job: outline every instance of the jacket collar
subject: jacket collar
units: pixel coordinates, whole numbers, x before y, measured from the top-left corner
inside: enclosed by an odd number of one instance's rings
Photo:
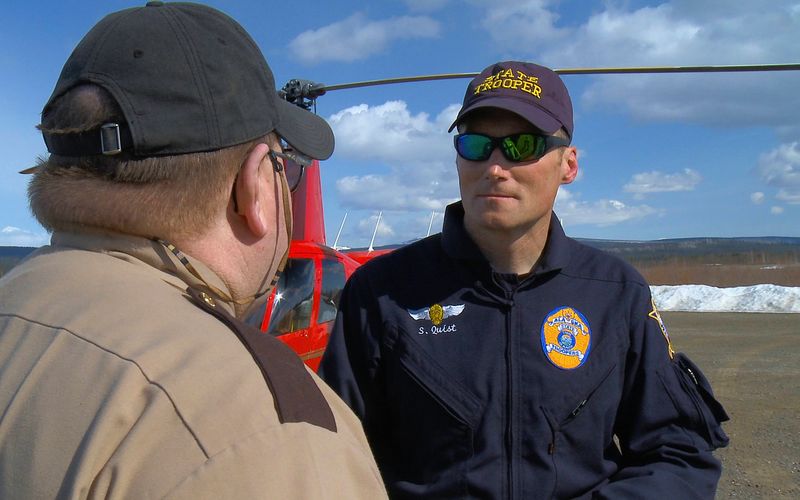
[[[448,205],[445,212],[442,235],[442,245],[446,254],[455,259],[471,261],[487,267],[491,266],[467,232],[464,226],[464,211],[462,201]],[[560,270],[567,266],[570,260],[572,250],[569,239],[565,234],[557,216],[553,211],[551,218],[547,240],[542,254],[534,270],[534,274],[538,275]]]
[[[157,271],[159,278],[183,291],[189,287],[206,292],[221,299],[208,285],[217,288],[230,296],[231,292],[223,280],[203,263],[188,255],[182,254],[203,279],[196,278],[182,262],[166,247],[157,241],[142,237],[98,230],[96,231],[66,232],[58,231],[54,232],[51,239],[51,246],[55,248],[72,248],[105,254],[126,261],[135,265],[146,266]],[[230,314],[235,314],[232,305],[220,299],[217,304],[221,304]]]
[[[457,259],[481,262],[488,266],[489,264],[478,247],[471,238],[464,227],[464,210],[461,200],[447,206],[445,211],[442,234],[442,243],[445,253],[451,257]]]

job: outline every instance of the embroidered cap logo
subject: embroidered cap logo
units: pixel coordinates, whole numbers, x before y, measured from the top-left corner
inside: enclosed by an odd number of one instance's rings
[[[559,129],[564,129],[568,137],[572,137],[573,127],[572,104],[566,87],[558,74],[550,69],[533,63],[517,61],[501,61],[487,67],[471,81],[467,87],[461,109],[448,131],[451,131],[471,113],[479,108],[492,108],[503,109],[516,114],[528,122],[542,135],[554,135]]]
[[[530,76],[519,70],[505,69],[484,79],[484,81],[476,86],[474,92],[474,96],[484,92],[502,88],[527,93],[539,99],[542,97],[542,88],[539,83],[539,78],[535,76]]]

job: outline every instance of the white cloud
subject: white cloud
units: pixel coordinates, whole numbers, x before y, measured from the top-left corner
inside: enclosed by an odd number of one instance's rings
[[[702,181],[702,176],[696,171],[687,168],[680,172],[676,173],[663,173],[659,171],[653,171],[635,174],[629,182],[622,187],[625,192],[634,193],[635,199],[642,199],[646,193],[665,192],[688,191],[694,190],[697,185]]]
[[[745,126],[767,126],[779,128],[783,134],[793,134],[797,125],[793,110],[800,108],[800,98],[794,90],[789,74],[764,73],[728,74],[709,75],[629,75],[624,78],[608,76],[598,78],[582,96],[583,102],[590,108],[626,109],[636,120],[684,122],[720,127]],[[774,102],[781,102],[782,106],[775,106]]]
[[[776,148],[762,155],[759,159],[757,170],[763,182],[768,185],[779,189],[776,198],[791,204],[800,204],[800,143],[796,142],[782,144]]]
[[[755,204],[760,204],[764,202],[765,196],[763,192],[755,192],[750,195],[751,201]]]
[[[579,194],[574,194],[562,187],[558,192],[554,209],[565,226],[586,225],[608,226],[628,221],[637,220],[658,214],[659,211],[646,205],[629,206],[620,201],[611,199],[603,199],[591,202],[581,200]]]
[[[555,3],[548,0],[530,0],[526,1],[512,0],[497,0],[489,3],[478,0],[471,2],[480,6],[486,6],[486,11],[482,18],[482,25],[496,44],[512,51],[518,51],[520,47],[538,47],[540,43],[558,44],[560,39],[568,36],[570,30],[559,28],[555,26],[559,18],[558,14],[548,9],[549,5]]]
[[[656,7],[646,7],[633,11],[625,11],[612,8],[595,14],[583,25],[574,30],[572,40],[560,54],[573,61],[595,61],[595,64],[641,64],[640,58],[651,61],[663,61],[679,55],[684,47],[698,42],[702,36],[701,26],[695,21],[688,19],[681,19],[674,15],[672,6],[667,2]]]
[[[487,35],[502,49],[524,58],[560,68],[576,67],[739,64],[792,62],[800,59],[800,47],[797,43],[797,34],[800,30],[800,17],[795,0],[724,2],[709,0],[671,0],[654,7],[628,8],[629,2],[605,2],[606,6],[580,24],[567,15],[560,19],[551,6],[558,3],[540,0],[514,2],[506,0],[499,7],[485,3],[487,19],[502,18],[503,24],[486,23]],[[581,98],[586,105],[627,111],[640,120],[687,121],[718,126],[745,125],[763,125],[779,127],[785,135],[797,129],[796,110],[800,108],[800,95],[796,91],[796,75],[792,72],[768,73],[645,75],[619,75],[596,77]],[[536,43],[541,38],[549,43]]]
[[[384,51],[388,45],[397,40],[402,40],[437,37],[440,32],[440,23],[426,16],[405,16],[376,21],[367,19],[363,13],[355,13],[346,19],[315,30],[304,31],[289,43],[289,49],[300,60],[307,63],[316,63],[326,61],[352,62],[365,59]]]
[[[777,200],[786,202],[790,204],[800,204],[800,191],[795,189],[791,190],[787,189],[780,189],[775,197]]]
[[[351,209],[418,211],[443,210],[445,205],[459,198],[454,152],[446,129],[457,113],[458,106],[449,106],[432,119],[427,113],[412,114],[404,101],[391,101],[372,107],[365,104],[351,107],[332,115],[328,120],[337,136],[337,161],[355,161],[370,162],[370,171],[378,170],[376,164],[387,166],[388,174],[352,175],[338,179],[335,184],[338,196],[344,206]]]
[[[49,235],[46,233],[36,233],[15,227],[11,226],[7,226],[0,230],[0,246],[17,246],[38,247],[49,243]]]
[[[371,235],[375,232],[376,245],[381,245],[378,240],[382,238],[391,238],[395,236],[395,231],[389,222],[381,214],[380,223],[378,220],[379,214],[374,214],[359,221],[357,225],[359,232]]]
[[[779,215],[783,213],[784,211],[784,209],[782,207],[778,206],[773,206],[772,208],[771,206],[770,212],[775,215]]]
[[[345,177],[336,181],[337,194],[345,207],[357,209],[386,210],[417,211],[442,211],[446,205],[458,199],[458,192],[446,194],[437,189],[437,183],[425,184],[409,181],[408,175],[403,175],[404,170],[398,169],[391,174],[383,176],[376,175],[354,176]],[[456,176],[455,171],[449,175]]]
[[[409,111],[406,103],[402,101],[389,101],[381,105],[371,107],[365,104],[349,107],[327,118],[337,138],[336,151],[338,157],[390,163],[425,161],[452,161],[455,153],[448,137],[447,128],[458,112],[458,106],[449,106],[431,121],[429,114],[423,112],[415,115]]]
[[[446,6],[449,2],[449,0],[402,0],[412,12],[431,12],[439,10]]]

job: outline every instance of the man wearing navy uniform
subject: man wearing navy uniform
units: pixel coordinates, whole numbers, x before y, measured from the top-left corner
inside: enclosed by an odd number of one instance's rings
[[[577,148],[570,143],[573,135],[572,105],[566,88],[557,73],[536,64],[510,61],[490,65],[470,83],[454,125],[461,200],[447,208],[442,232],[367,263],[350,278],[342,297],[339,314],[320,372],[361,418],[390,495],[399,498],[713,498],[722,467],[711,452],[729,441],[719,424],[728,418],[699,369],[685,355],[674,352],[645,280],[627,263],[566,237],[553,208],[559,185],[571,183],[578,174]]]

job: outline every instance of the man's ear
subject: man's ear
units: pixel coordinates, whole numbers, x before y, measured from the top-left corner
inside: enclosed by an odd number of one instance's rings
[[[273,170],[267,155],[270,148],[265,144],[261,143],[251,150],[245,159],[240,169],[235,185],[236,197],[238,208],[237,214],[245,219],[247,226],[253,235],[259,238],[263,237],[268,229],[268,223],[263,209],[265,204],[271,202],[274,195],[272,190],[268,189],[263,180],[264,169]]]
[[[566,147],[561,160],[562,173],[561,184],[568,184],[573,182],[577,176],[578,170],[577,148],[573,146]]]

